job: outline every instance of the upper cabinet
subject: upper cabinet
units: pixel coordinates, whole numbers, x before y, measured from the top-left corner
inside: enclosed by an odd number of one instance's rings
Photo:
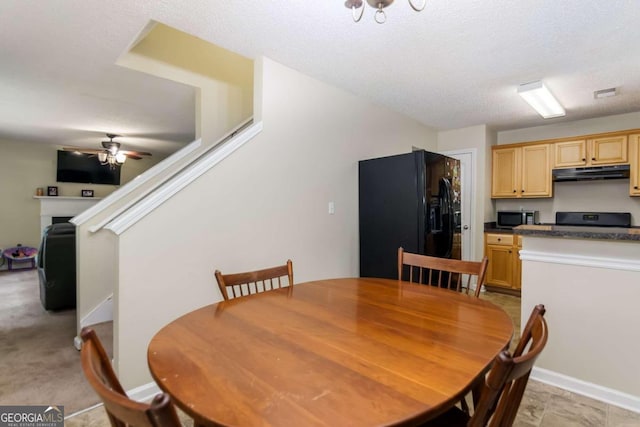
[[[502,145],[492,147],[492,175],[491,198],[537,198],[552,197],[552,170],[556,168],[566,168],[630,164],[630,196],[640,196],[640,128],[631,130],[550,140]]]
[[[630,196],[640,196],[640,133],[638,134],[634,134],[629,136],[629,144],[630,166]]]
[[[493,169],[492,174],[492,198],[535,198],[552,196],[551,173],[551,144],[536,144],[516,147],[510,147],[504,148],[494,147],[492,154]]]
[[[589,139],[588,142],[589,151],[588,164],[593,166],[628,163],[628,144],[626,135],[620,135],[622,136],[606,137]]]
[[[580,140],[560,142],[554,144],[555,157],[554,166],[555,168],[568,167],[577,167],[586,165],[587,156],[586,152],[587,142],[584,138]]]
[[[554,168],[590,166],[596,166],[628,163],[627,142],[627,135],[619,135],[617,136],[602,137],[558,142],[554,143]]]

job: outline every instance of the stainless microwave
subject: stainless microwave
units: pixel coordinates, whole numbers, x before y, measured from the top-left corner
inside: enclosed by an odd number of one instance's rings
[[[503,228],[510,229],[517,226],[522,225],[532,225],[538,223],[538,211],[503,211],[497,211],[497,219],[496,224],[497,228]]]

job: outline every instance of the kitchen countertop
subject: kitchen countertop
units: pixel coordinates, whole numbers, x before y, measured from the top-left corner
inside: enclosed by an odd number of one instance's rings
[[[496,222],[488,222],[484,224],[484,232],[490,233],[507,234],[514,234],[513,229],[497,228],[496,226]]]
[[[540,237],[557,237],[579,239],[613,240],[626,241],[636,241],[640,242],[640,228],[599,227],[583,226],[542,225],[522,225],[513,229],[513,233],[517,235]]]

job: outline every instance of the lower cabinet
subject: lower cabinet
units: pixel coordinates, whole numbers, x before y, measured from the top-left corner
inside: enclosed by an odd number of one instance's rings
[[[490,288],[495,287],[495,290],[507,290],[511,292],[519,292],[521,285],[521,262],[519,256],[519,251],[521,248],[521,236],[516,236],[512,234],[490,233],[485,233],[485,253],[489,261],[486,278],[486,285]]]

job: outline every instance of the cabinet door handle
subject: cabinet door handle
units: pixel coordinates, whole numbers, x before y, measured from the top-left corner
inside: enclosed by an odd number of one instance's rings
[[[582,161],[586,161],[586,158],[582,158]]]
[[[517,189],[516,191],[514,188],[513,193],[517,193]]]
[[[512,252],[513,251],[509,250],[508,253],[511,254]]]
[[[638,187],[639,186],[634,186],[634,190],[635,188],[637,191]]]
[[[594,161],[597,159],[594,157],[590,160]]]

